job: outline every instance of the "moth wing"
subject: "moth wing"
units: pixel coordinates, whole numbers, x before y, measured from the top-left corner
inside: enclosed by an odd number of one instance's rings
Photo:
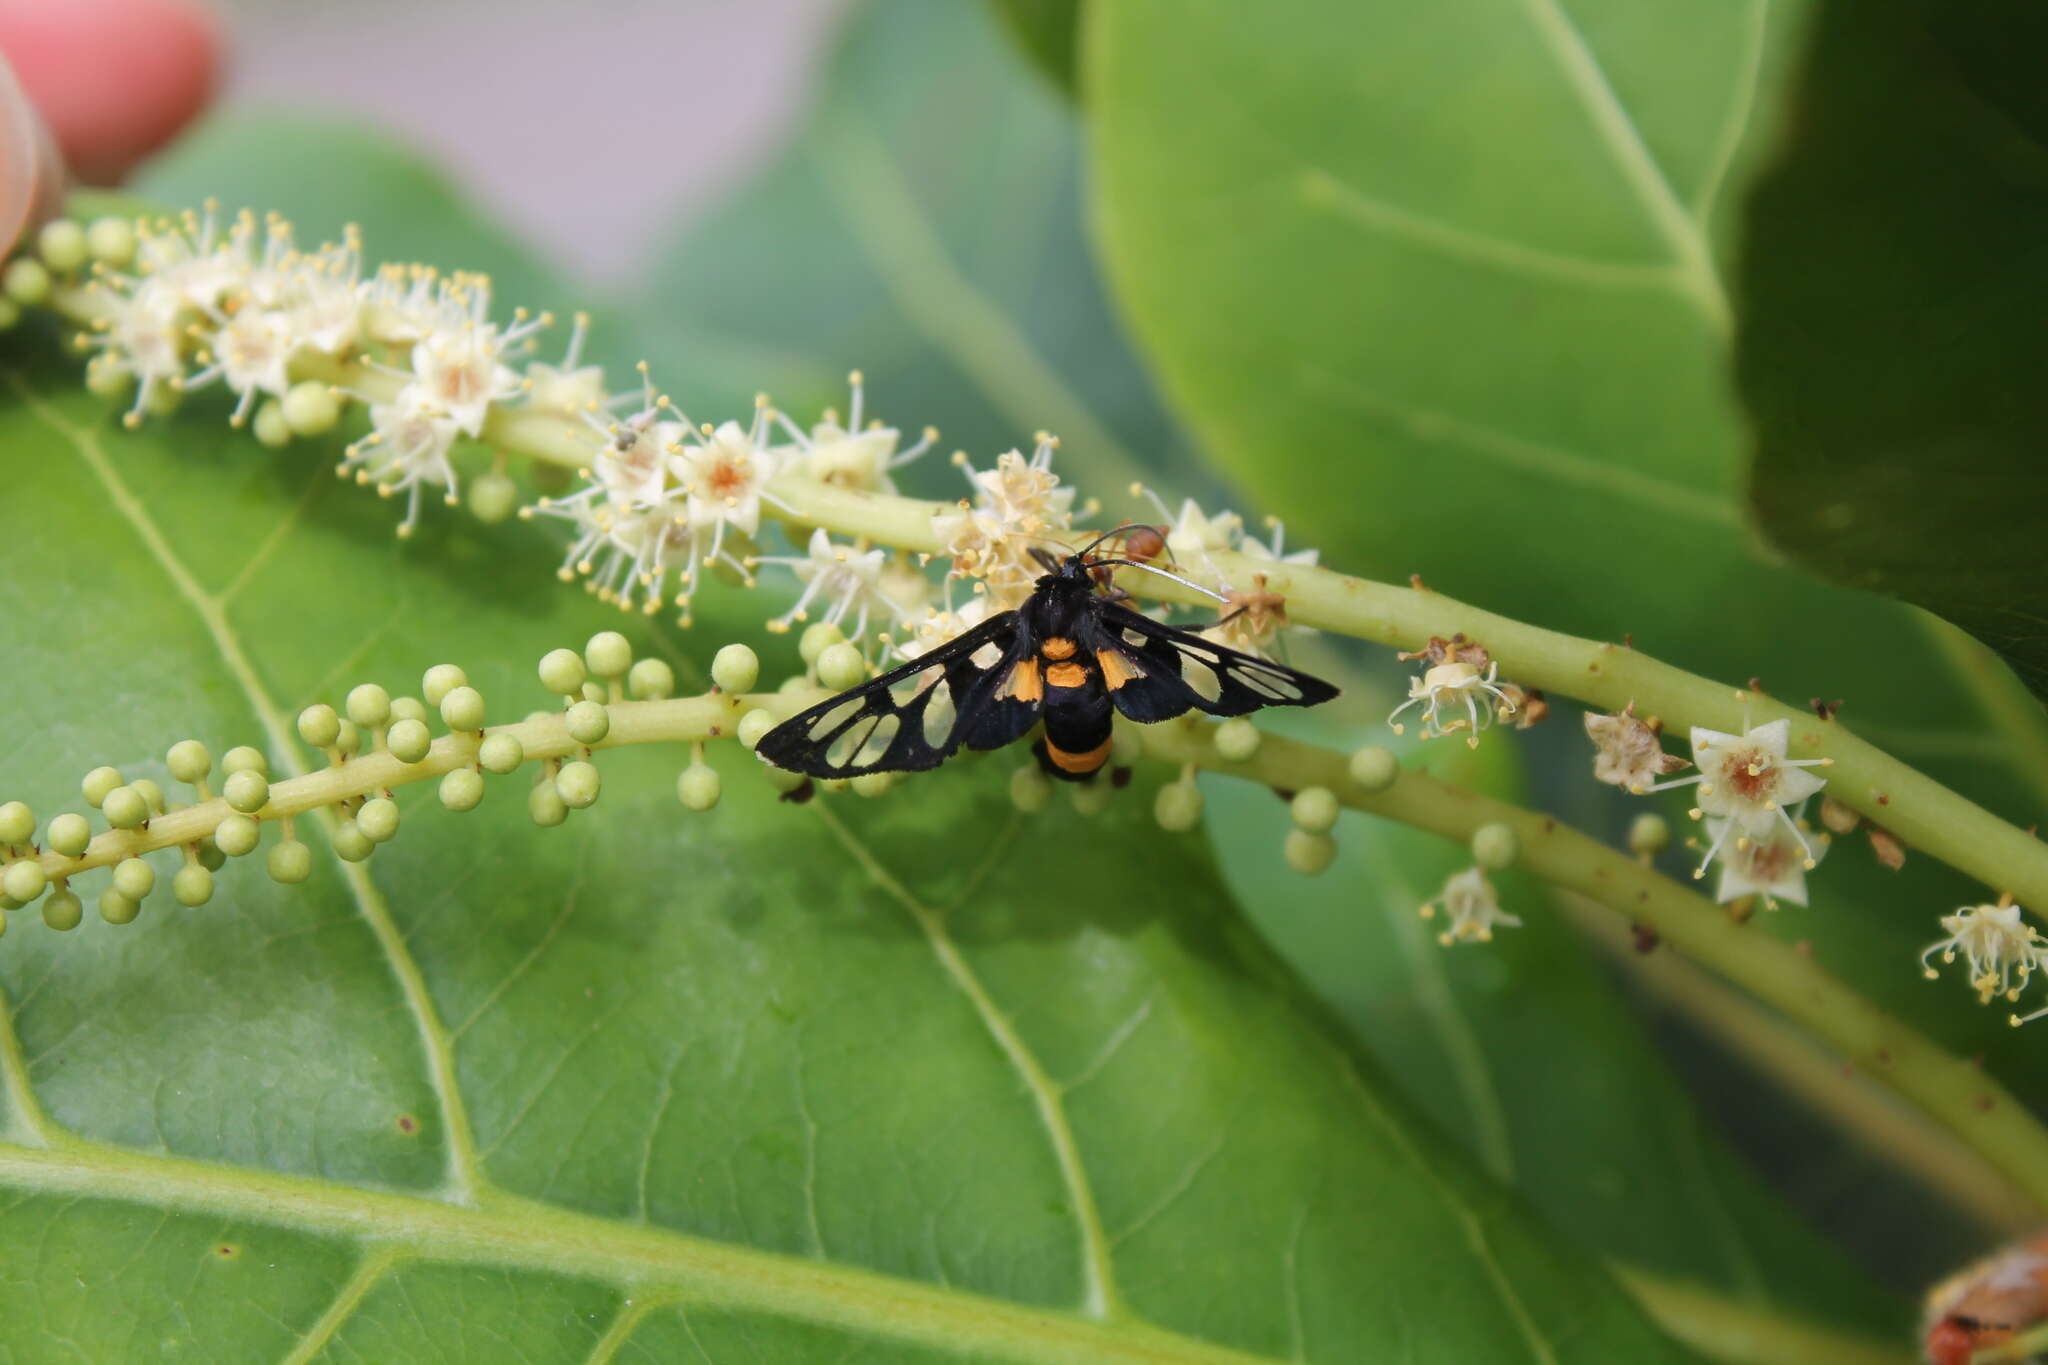
[[[1339,692],[1333,685],[1298,670],[1216,644],[1190,631],[1162,623],[1106,600],[1094,610],[1097,654],[1114,653],[1133,674],[1109,690],[1117,710],[1132,720],[1149,723],[1174,717],[1194,708],[1219,717],[1242,715],[1270,706],[1309,706],[1333,699]],[[1102,658],[1106,679],[1118,665]]]

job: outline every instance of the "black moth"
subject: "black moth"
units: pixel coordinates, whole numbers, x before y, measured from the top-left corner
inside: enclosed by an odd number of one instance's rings
[[[1093,569],[1119,564],[1150,568],[1126,559],[1090,559],[1086,550],[1060,560],[1034,550],[1047,569],[1022,607],[1001,613],[915,660],[818,704],[771,729],[758,744],[757,753],[781,768],[825,779],[934,768],[962,747],[990,751],[1020,739],[1042,719],[1046,728],[1032,749],[1047,773],[1063,780],[1086,781],[1104,765],[1110,752],[1113,711],[1144,724],[1166,720],[1194,709],[1218,716],[1239,716],[1269,706],[1313,706],[1337,696],[1336,687],[1296,670],[1214,644],[1194,633],[1163,624],[1120,605],[1121,590],[1098,591]]]

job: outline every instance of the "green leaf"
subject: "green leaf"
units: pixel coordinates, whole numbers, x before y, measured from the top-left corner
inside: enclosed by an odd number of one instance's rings
[[[1739,293],[1744,321],[1737,348],[1742,389],[1759,433],[1750,494],[1767,533],[1793,556],[1836,581],[1901,597],[1940,613],[1996,648],[2039,695],[2048,696],[2048,581],[2040,558],[2048,530],[2048,481],[2040,454],[2048,438],[2048,408],[2038,399],[2043,350],[2032,300],[2048,279],[2038,228],[2048,210],[2048,119],[2035,78],[2048,47],[2036,6],[1998,2],[1945,5],[1886,2],[1823,4],[1796,82],[1801,115],[1751,199]]]
[[[1042,73],[1070,97],[1077,92],[1078,37],[1081,15],[1081,0],[990,0],[994,10],[1022,51]]]

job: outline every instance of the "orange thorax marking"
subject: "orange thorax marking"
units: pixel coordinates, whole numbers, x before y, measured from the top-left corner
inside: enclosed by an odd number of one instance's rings
[[[1113,746],[1113,737],[1106,739],[1094,749],[1083,753],[1074,753],[1060,749],[1048,739],[1046,743],[1046,751],[1052,762],[1063,770],[1072,773],[1087,773],[1096,771],[1103,766]]]
[[[1085,685],[1088,675],[1086,667],[1076,662],[1063,661],[1054,664],[1046,670],[1046,681],[1057,688],[1077,688]]]
[[[1044,641],[1040,651],[1047,660],[1064,660],[1072,657],[1076,651],[1076,646],[1073,640],[1063,637],[1051,637]]]

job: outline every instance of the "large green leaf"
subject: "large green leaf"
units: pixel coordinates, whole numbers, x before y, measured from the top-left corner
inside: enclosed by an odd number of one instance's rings
[[[1752,200],[1739,285],[1743,322],[1738,345],[1742,389],[1759,431],[1750,495],[1773,541],[1836,581],[1897,595],[1944,614],[1998,649],[2040,695],[2048,695],[2048,579],[2040,555],[2048,530],[2048,414],[2038,377],[2047,354],[2032,303],[2048,280],[2039,227],[2048,213],[2048,116],[2037,77],[2048,48],[2038,6],[1995,0],[1961,5],[1854,1],[1823,5],[1798,81],[1801,116]]]

